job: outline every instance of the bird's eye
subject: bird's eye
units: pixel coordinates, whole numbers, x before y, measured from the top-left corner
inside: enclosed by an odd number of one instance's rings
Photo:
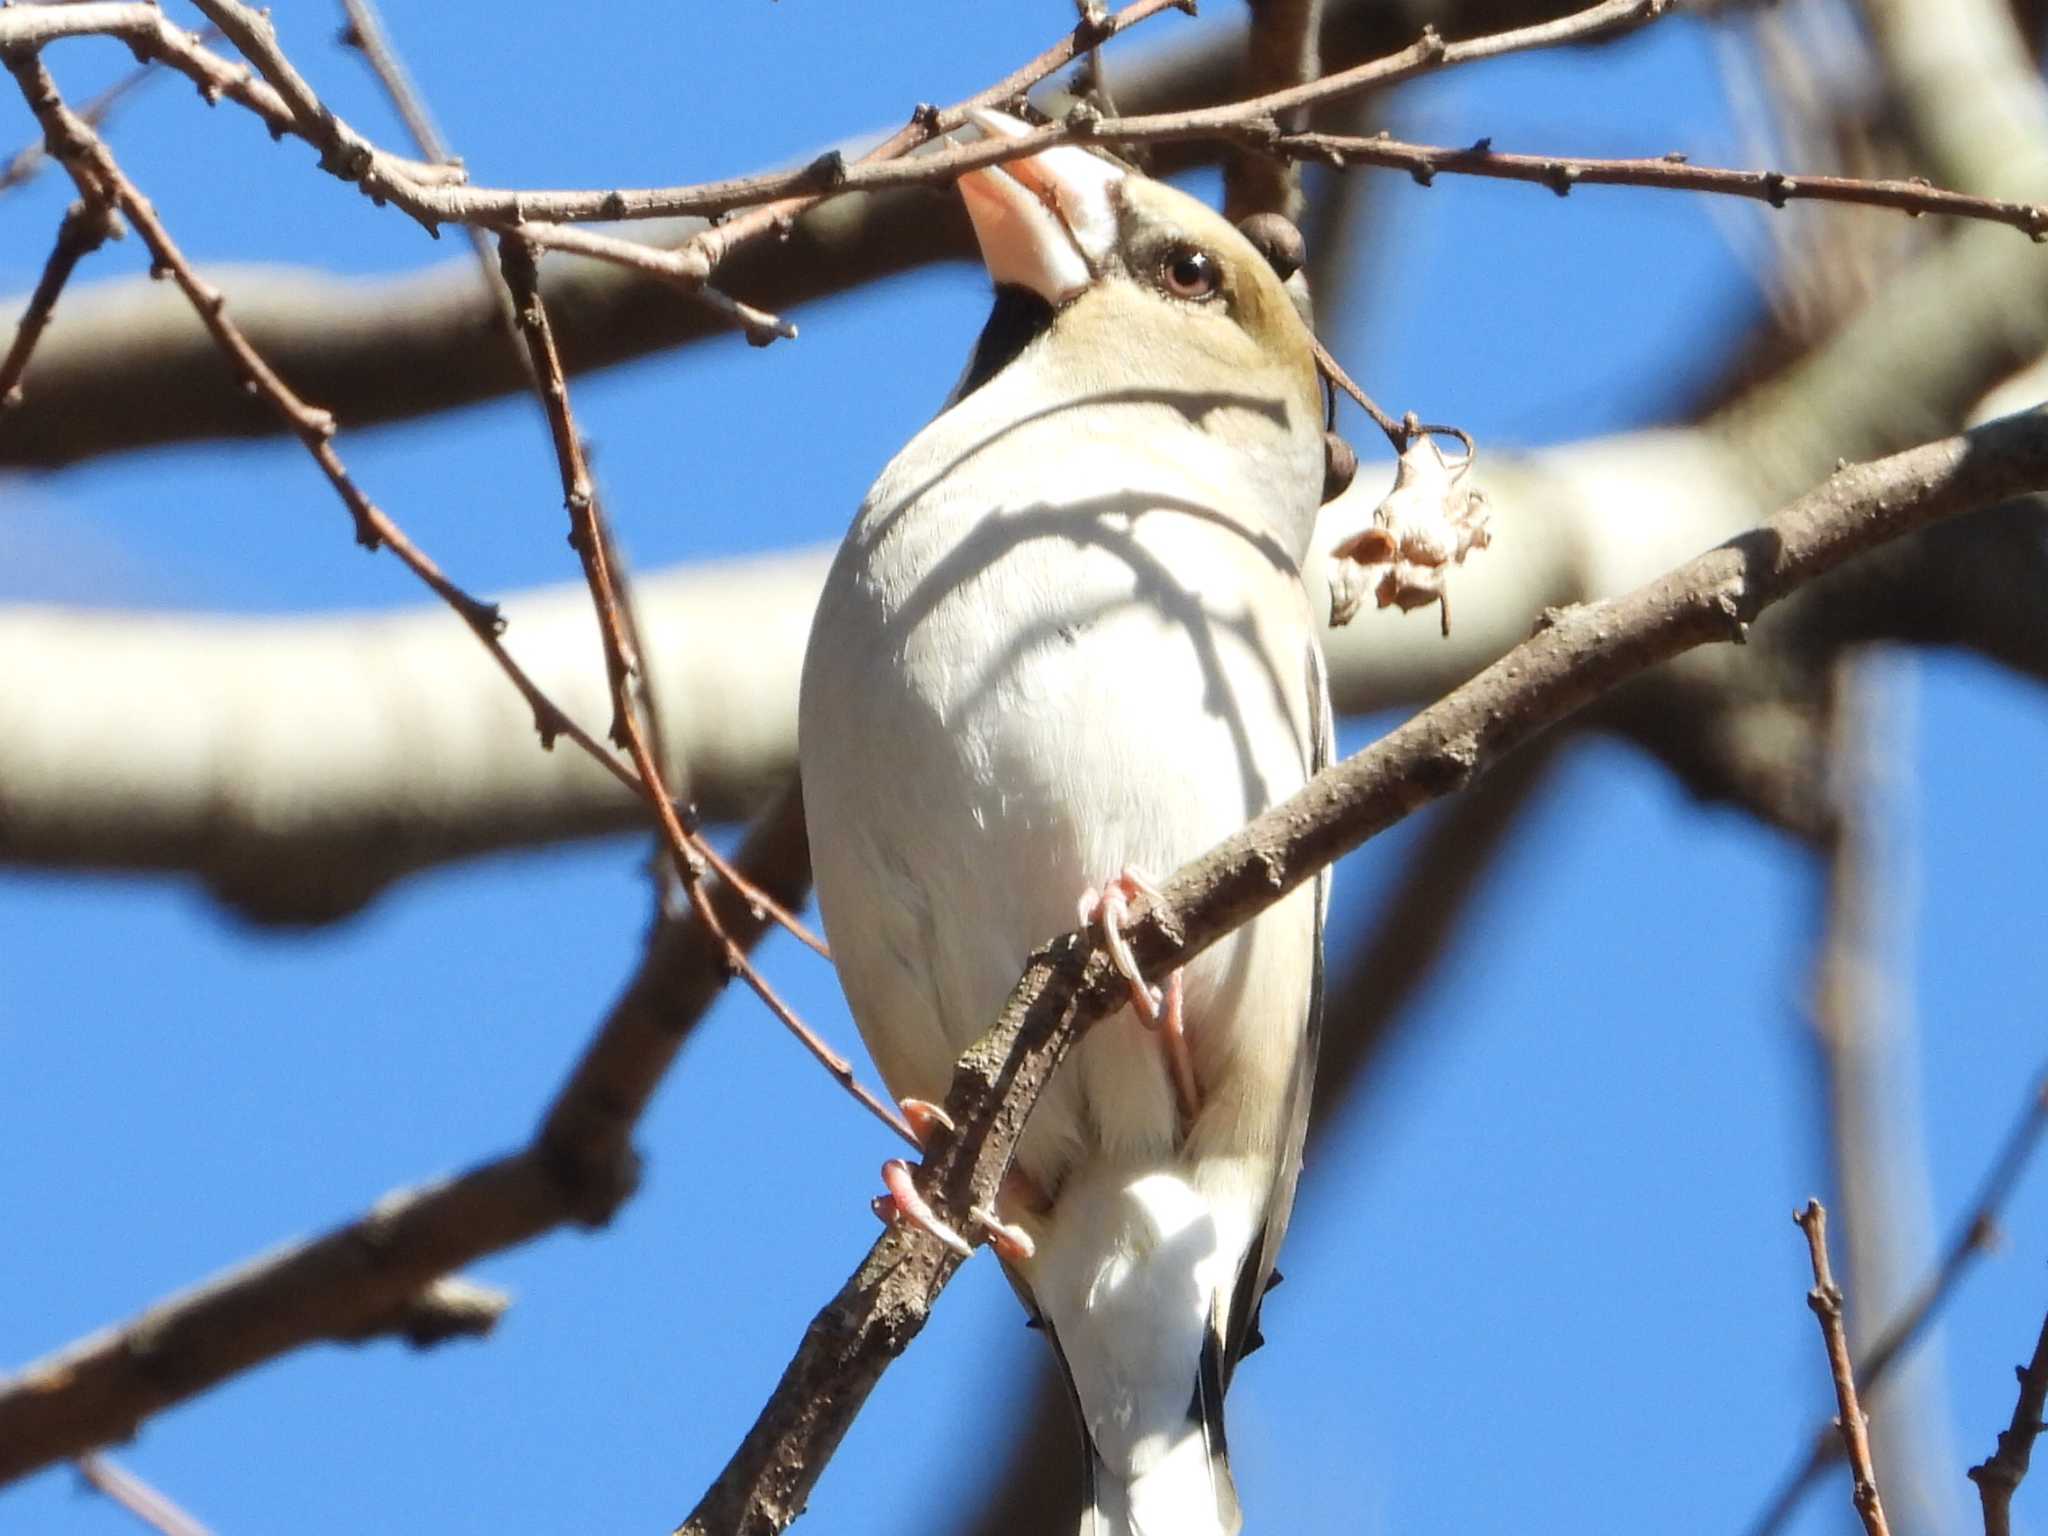
[[[1214,297],[1221,288],[1222,275],[1220,264],[1208,252],[1192,247],[1182,246],[1169,252],[1160,269],[1160,284],[1169,295],[1186,300],[1201,301]]]

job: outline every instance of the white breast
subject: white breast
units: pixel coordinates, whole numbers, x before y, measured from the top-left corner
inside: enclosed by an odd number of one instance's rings
[[[1304,783],[1311,758],[1310,615],[1291,551],[1273,539],[1241,451],[1226,452],[1167,407],[1130,405],[1152,416],[1138,429],[1113,411],[1044,415],[993,439],[949,414],[910,447],[881,479],[827,582],[806,664],[800,726],[805,790],[823,915],[854,1013],[893,1092],[941,1098],[958,1052],[987,1028],[1034,946],[1073,925],[1080,891],[1131,864],[1162,877]],[[1305,890],[1202,958],[1187,974],[1189,1031],[1207,1096],[1277,1107],[1284,1101],[1307,1002],[1314,896]],[[1170,1155],[1180,1135],[1173,1093],[1154,1038],[1122,1017],[1098,1026],[1036,1110],[1019,1161],[1051,1193],[1078,1162],[1101,1157],[1138,1167]],[[1231,1115],[1226,1141],[1259,1160],[1279,1129],[1256,1113]]]

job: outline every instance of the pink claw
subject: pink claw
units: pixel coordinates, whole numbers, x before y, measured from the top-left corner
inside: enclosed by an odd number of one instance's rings
[[[990,1244],[1005,1261],[1014,1264],[1026,1263],[1035,1256],[1035,1242],[1022,1227],[1004,1221],[986,1207],[975,1206],[970,1213],[988,1236]]]
[[[1184,1116],[1191,1122],[1200,1111],[1200,1096],[1194,1073],[1191,1051],[1183,1025],[1183,984],[1181,971],[1175,970],[1168,978],[1163,1005],[1156,1026],[1160,1034],[1174,1078]]]
[[[899,1107],[919,1145],[928,1148],[931,1142],[933,1128],[938,1126],[950,1134],[957,1128],[950,1116],[941,1106],[925,1100],[905,1097],[898,1100]]]
[[[876,1213],[889,1221],[904,1220],[923,1230],[963,1258],[971,1255],[971,1247],[960,1234],[936,1215],[916,1187],[908,1164],[900,1159],[891,1159],[883,1164],[881,1172],[887,1193],[875,1202]]]
[[[1145,983],[1123,930],[1133,901],[1140,896],[1156,902],[1162,897],[1152,880],[1128,865],[1099,889],[1091,886],[1084,891],[1077,905],[1077,915],[1082,926],[1099,925],[1112,960],[1130,988],[1133,1007],[1148,1027],[1156,1027],[1162,1000],[1161,995]]]
[[[1170,975],[1163,992],[1146,985],[1124,932],[1132,901],[1141,895],[1152,902],[1162,899],[1156,884],[1135,868],[1127,866],[1099,890],[1090,886],[1079,899],[1078,914],[1082,925],[1100,924],[1106,949],[1130,989],[1133,1009],[1144,1024],[1160,1033],[1183,1113],[1190,1121],[1200,1110],[1200,1097],[1184,1027],[1182,974],[1178,968]]]

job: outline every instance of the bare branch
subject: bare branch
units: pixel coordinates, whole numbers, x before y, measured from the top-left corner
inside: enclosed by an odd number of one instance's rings
[[[1807,1236],[1815,1284],[1807,1299],[1820,1324],[1839,1408],[1838,1427],[1854,1477],[1853,1502],[1868,1536],[1889,1536],[1872,1462],[1867,1421],[1860,1407],[1843,1317],[1843,1297],[1831,1274],[1826,1243],[1826,1212],[1816,1199],[1793,1217]]]
[[[103,192],[134,224],[158,269],[173,278],[248,390],[266,402],[306,448],[352,515],[357,542],[370,551],[386,546],[463,620],[529,705],[543,747],[550,747],[557,736],[567,736],[630,789],[639,787],[635,775],[547,697],[504,648],[500,640],[503,624],[497,606],[483,603],[455,584],[354,481],[331,443],[337,428],[332,414],[305,402],[255,349],[228,315],[226,297],[197,273],[178,248],[148,202],[122,172],[102,140],[64,105],[38,55],[9,56],[8,65],[45,130],[54,153],[64,162],[88,200]]]
[[[1158,903],[1142,908],[1128,937],[1147,980],[1161,977],[1287,894],[1327,864],[1427,802],[1463,787],[1507,753],[1629,676],[1696,645],[1743,638],[1751,621],[1772,603],[1867,548],[1943,516],[2048,485],[2048,414],[2037,412],[1838,473],[1764,524],[1620,599],[1549,614],[1534,638],[1363,752],[1334,767],[1173,877]],[[882,1236],[830,1304],[818,1314],[754,1426],[679,1533],[779,1532],[801,1512],[816,1478],[886,1366],[909,1345],[960,1261],[937,1238],[899,1223]],[[1126,996],[1119,972],[1086,931],[1041,946],[991,1029],[959,1060],[945,1107],[958,1133],[940,1136],[924,1158],[918,1183],[942,1220],[957,1227],[968,1211],[993,1201],[1032,1103],[1079,1035]]]
[[[253,344],[287,376],[353,426],[411,416],[525,388],[525,373],[502,348],[476,346],[491,308],[468,272],[445,267],[393,279],[335,279],[304,272],[236,276],[237,313]],[[274,433],[276,417],[231,389],[221,389],[210,339],[171,296],[146,282],[122,280],[73,294],[37,354],[26,403],[0,439],[0,463],[50,465],[162,441]],[[958,200],[913,187],[840,198],[796,216],[787,240],[749,240],[728,251],[725,244],[750,212],[715,230],[727,285],[769,310],[783,311],[934,260],[967,258],[975,248]],[[573,369],[592,369],[727,333],[725,322],[628,270],[567,259],[546,266],[543,290]],[[1119,71],[1119,100],[1129,113],[1172,113],[1245,94],[1242,40],[1226,32],[1138,55]],[[1412,25],[1407,11],[1356,0],[1328,0],[1320,49],[1322,58],[1343,67],[1398,46]],[[1432,0],[1431,11],[1446,34],[1486,30],[1540,13],[1557,0]],[[267,125],[280,134],[294,127],[280,97],[246,69],[205,54],[185,64],[216,93],[234,85],[268,105]],[[189,38],[151,5],[115,7],[132,20],[120,38],[159,58]],[[1222,146],[1210,141],[1157,146],[1151,162],[1160,175],[1213,161]],[[664,245],[687,243],[705,232],[693,220],[660,235]],[[1015,74],[988,92],[1022,89]],[[415,179],[447,170],[417,162]],[[1,28],[24,10],[0,11]]]
[[[387,1332],[417,1315],[422,1289],[461,1266],[564,1225],[601,1226],[632,1192],[639,1172],[629,1137],[661,1078],[728,980],[725,945],[692,916],[659,923],[637,971],[570,1073],[529,1144],[445,1181],[391,1193],[353,1222],[229,1272],[39,1361],[0,1383],[0,1485],[59,1460],[129,1437],[146,1418],[264,1361],[323,1339],[355,1340]],[[749,877],[787,905],[800,903],[810,875],[800,799],[792,789],[749,839],[738,861]],[[770,924],[726,887],[711,894],[730,942],[750,949]]]
[[[0,418],[22,402],[20,383],[34,349],[48,325],[58,299],[79,261],[110,239],[119,238],[124,229],[105,200],[97,196],[84,196],[71,205],[61,220],[52,249],[39,280],[20,319],[5,357],[0,359]]]
[[[163,78],[165,73],[152,62],[147,62],[78,106],[77,111],[85,122],[96,129],[104,125],[115,107],[150,81]],[[48,153],[43,141],[39,138],[21,149],[0,168],[0,193],[8,192],[33,180],[48,163]],[[208,40],[217,35],[209,29]]]
[[[1312,1186],[1328,1166],[1316,1154],[1340,1120],[1373,1092],[1417,995],[1464,932],[1463,919],[1538,790],[1549,783],[1562,733],[1554,730],[1531,742],[1459,796],[1441,806],[1410,852],[1372,922],[1360,938],[1331,937],[1329,952],[1351,954],[1328,992],[1303,1177]],[[1011,1532],[1056,1530],[1071,1524],[1080,1501],[1079,1460],[1069,1397],[1048,1358],[1036,1372],[1036,1383],[1013,1411],[1004,1478],[978,1510],[963,1510],[960,1530],[968,1536],[1010,1536]]]
[[[611,738],[628,749],[642,790],[693,911],[722,944],[727,966],[739,975],[813,1057],[860,1104],[913,1147],[918,1141],[895,1109],[858,1080],[850,1061],[830,1047],[795,1014],[725,933],[705,887],[706,849],[695,829],[686,829],[634,694],[632,680],[642,667],[633,635],[637,629],[624,605],[615,572],[620,567],[596,494],[569,401],[568,387],[540,291],[531,248],[515,235],[501,239],[501,265],[528,350],[552,433],[571,530],[570,541],[582,563],[601,637],[612,708]],[[766,906],[786,927],[803,934],[793,917],[769,901]],[[735,882],[760,905],[763,899],[742,882]]]
[[[1876,180],[1692,165],[1681,153],[1652,158],[1606,159],[1506,153],[1494,150],[1490,138],[1459,148],[1404,142],[1387,136],[1365,137],[1303,132],[1276,137],[1265,146],[1273,154],[1324,161],[1337,166],[1368,165],[1406,171],[1424,186],[1441,173],[1540,184],[1562,197],[1580,185],[1605,185],[1712,193],[1763,202],[1780,209],[1797,200],[1887,209],[1913,216],[1936,215],[2011,226],[2037,242],[2048,241],[2048,205],[1995,199],[1936,187],[1923,180]]]
[[[2044,1318],[2043,1326],[2030,1362],[2016,1369],[2021,1387],[2009,1426],[1999,1433],[1994,1455],[1967,1473],[1978,1489],[1982,1508],[1985,1536],[2010,1536],[2010,1501],[2029,1468],[2032,1446],[2044,1427],[2044,1414],[2048,1414],[2048,1318]]]
[[[1919,1341],[1976,1259],[1994,1246],[1999,1215],[2048,1131],[2048,1071],[2044,1071],[2034,1084],[1978,1188],[1975,1199],[1954,1232],[1940,1262],[1922,1282],[1912,1301],[1884,1327],[1855,1371],[1866,1392],[1873,1392]],[[1776,1536],[1824,1470],[1842,1455],[1842,1446],[1830,1424],[1816,1426],[1808,1454],[1749,1528],[1747,1536]]]

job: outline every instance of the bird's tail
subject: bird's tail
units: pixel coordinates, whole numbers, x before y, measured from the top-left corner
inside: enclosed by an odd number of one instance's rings
[[[1220,1448],[1212,1455],[1194,1433],[1173,1447],[1161,1461],[1135,1477],[1126,1477],[1091,1454],[1089,1485],[1080,1523],[1080,1536],[1237,1536],[1243,1521],[1227,1461]]]
[[[1087,1455],[1088,1475],[1078,1536],[1238,1536],[1243,1519],[1229,1465],[1221,1415],[1222,1397],[1213,1374],[1205,1371],[1177,1436],[1160,1453],[1144,1456],[1142,1468],[1111,1466],[1090,1442]]]

